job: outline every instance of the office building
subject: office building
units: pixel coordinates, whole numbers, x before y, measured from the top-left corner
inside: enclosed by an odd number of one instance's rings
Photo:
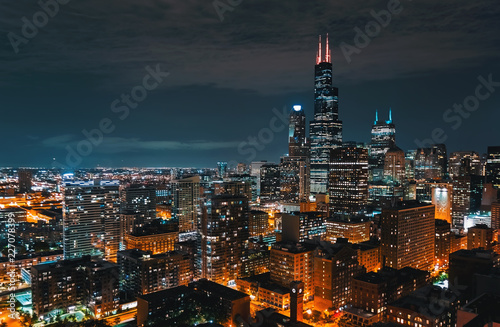
[[[379,181],[383,179],[384,175],[384,168],[385,156],[388,151],[396,145],[396,135],[395,126],[392,120],[392,109],[389,112],[389,120],[379,120],[378,111],[376,112],[376,116],[371,133],[371,140],[369,148],[369,160],[371,176],[370,180],[375,181]]]
[[[483,168],[481,158],[477,152],[471,151],[461,151],[459,152],[454,152],[450,155],[449,162],[449,177],[452,179],[459,176],[474,175],[482,175]]]
[[[389,149],[385,154],[384,166],[383,177],[384,180],[391,183],[401,184],[405,179],[405,155],[404,151],[399,148],[394,146]]]
[[[326,47],[326,54],[323,58],[321,36],[320,38],[319,47],[316,60],[315,73],[315,89],[314,112],[314,118],[310,123],[310,133],[311,183],[311,194],[328,193],[328,175],[331,150],[342,145],[343,140],[342,135],[342,121],[339,120],[338,103],[338,88],[333,86],[333,70],[331,53],[329,45],[329,40],[327,34]]]
[[[489,146],[488,149],[488,153],[486,167],[486,174],[488,182],[492,183],[496,189],[500,189],[500,146]]]

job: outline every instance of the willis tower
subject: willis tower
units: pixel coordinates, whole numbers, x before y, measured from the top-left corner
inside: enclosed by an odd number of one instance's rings
[[[329,47],[328,33],[327,35],[325,56],[323,60],[322,44],[321,35],[319,41],[319,46],[315,68],[315,91],[314,118],[310,123],[310,182],[311,194],[327,193],[328,187],[328,180],[330,157],[331,150],[342,146],[342,122],[338,117],[338,88],[333,87],[332,80],[332,71],[333,73],[331,51]]]

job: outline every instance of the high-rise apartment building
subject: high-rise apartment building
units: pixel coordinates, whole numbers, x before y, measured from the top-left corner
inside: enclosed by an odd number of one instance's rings
[[[173,205],[173,217],[177,219],[179,223],[179,233],[192,232],[198,229],[200,213],[200,184],[201,178],[198,176],[172,181]]]
[[[119,185],[119,181],[104,181],[97,180],[93,181],[81,181],[65,182],[63,186],[64,197],[63,214],[63,241],[64,255],[65,259],[72,259],[87,255],[104,257],[108,261],[116,262],[116,254],[119,250],[121,238]]]
[[[435,205],[421,204],[415,201],[405,201],[399,203],[393,207],[383,209],[380,222],[381,230],[381,238],[382,260],[383,265],[389,267],[396,269],[400,269],[407,267],[429,271],[433,269],[434,258],[435,226]]]
[[[367,149],[358,147],[341,147],[332,150],[330,161],[330,181],[329,185],[330,201],[330,211],[336,214],[351,215],[360,214],[365,212],[368,201],[368,177],[369,173],[368,162],[368,153]]]
[[[280,166],[273,163],[266,163],[260,167],[260,198],[261,202],[272,202],[280,200],[280,188],[281,184],[280,175]]]
[[[202,219],[201,237],[202,277],[220,284],[227,285],[232,285],[236,280],[241,269],[242,260],[245,254],[245,245],[248,241],[249,233],[248,227],[249,221],[249,214],[248,199],[244,196],[221,195],[211,198],[203,212]]]

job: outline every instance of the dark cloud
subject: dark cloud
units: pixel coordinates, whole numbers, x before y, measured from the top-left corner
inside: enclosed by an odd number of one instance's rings
[[[187,164],[192,160],[198,165],[214,162],[221,156],[231,160],[239,155],[221,146],[243,141],[266,125],[273,107],[302,103],[311,119],[313,65],[318,34],[329,32],[334,49],[335,82],[341,89],[341,116],[346,125],[345,138],[367,141],[373,110],[395,106],[402,132],[412,130],[412,135],[400,135],[403,149],[414,147],[413,138],[427,136],[435,125],[443,125],[442,112],[472,88],[478,74],[498,73],[500,6],[493,0],[401,1],[402,10],[359,54],[353,55],[349,65],[338,46],[343,42],[354,44],[355,27],[363,28],[374,17],[370,14],[387,8],[388,1],[279,1],[245,0],[232,11],[225,12],[222,23],[211,1],[142,0],[72,1],[60,7],[59,13],[26,44],[20,45],[18,54],[14,53],[7,36],[10,31],[21,35],[22,16],[30,18],[40,9],[36,1],[19,0],[0,4],[0,34],[4,38],[0,48],[1,89],[0,99],[3,103],[3,135],[30,135],[22,146],[37,154],[30,155],[13,145],[4,145],[13,154],[3,164],[48,163],[48,157],[65,155],[60,147],[50,145],[78,141],[81,129],[92,128],[104,117],[115,119],[109,109],[112,101],[141,81],[147,65],[162,64],[171,74],[125,122],[117,122],[117,130],[110,137],[123,152],[144,150],[144,163],[175,160]],[[469,123],[475,128],[484,114],[495,117],[498,98],[491,98]],[[268,146],[260,155],[276,158],[286,152],[284,135],[282,140]],[[198,140],[220,146],[202,158],[196,155]],[[466,145],[483,151],[480,137],[473,137]],[[154,149],[170,154],[159,161],[151,160]],[[88,165],[103,161],[103,154],[97,153],[88,159]],[[41,139],[53,152],[46,155],[38,146]],[[118,157],[105,159],[118,165],[127,158]],[[422,120],[422,124],[417,131],[409,122]],[[465,143],[449,139],[454,148]],[[74,139],[59,139],[65,135],[73,135]],[[362,123],[355,120],[365,117]]]

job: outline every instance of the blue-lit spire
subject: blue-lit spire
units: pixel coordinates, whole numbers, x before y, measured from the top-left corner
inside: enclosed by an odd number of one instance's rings
[[[392,108],[390,108],[389,113],[389,119],[387,123],[392,123]]]
[[[378,110],[376,110],[376,114],[375,123],[376,125],[378,121]]]

